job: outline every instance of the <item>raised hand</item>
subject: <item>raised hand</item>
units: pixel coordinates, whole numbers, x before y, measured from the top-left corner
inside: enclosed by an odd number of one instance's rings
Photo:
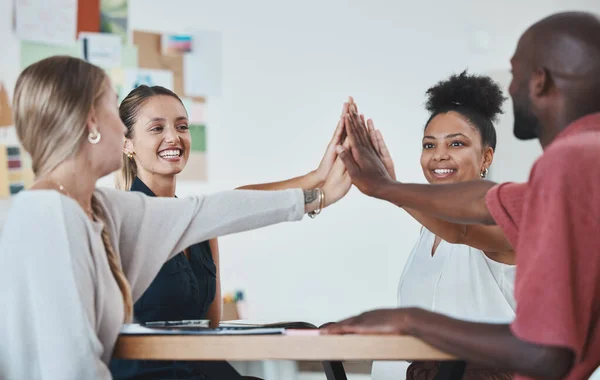
[[[343,138],[345,133],[341,117],[330,141],[327,147],[324,155],[318,167],[314,172],[318,182],[320,184],[324,183],[329,173],[332,168],[337,157],[336,146],[343,143]],[[343,106],[342,115],[349,113],[349,103],[345,102]]]
[[[346,195],[351,187],[352,181],[347,171],[343,162],[338,158],[335,162],[322,188],[325,195],[325,207],[326,207],[338,201]]]
[[[394,164],[388,149],[386,145],[380,130],[375,128],[372,119],[368,119],[365,123],[365,118],[363,114],[360,114],[360,118],[363,124],[366,125],[367,130],[372,143],[379,156],[387,170],[393,180],[396,180],[396,177]],[[357,105],[353,98],[349,97],[349,104],[348,108],[353,112],[358,113]]]
[[[347,136],[347,146],[345,147],[338,145],[337,150],[339,156],[344,163],[352,179],[353,184],[363,193],[373,196],[382,185],[393,181],[377,150],[373,144],[363,117],[359,116],[355,105],[352,102],[349,107],[350,113],[344,116],[344,125]]]
[[[367,126],[371,140],[371,141],[390,176],[394,180],[396,180],[395,166],[394,165],[393,160],[386,145],[380,130],[375,129],[372,119],[367,119]]]

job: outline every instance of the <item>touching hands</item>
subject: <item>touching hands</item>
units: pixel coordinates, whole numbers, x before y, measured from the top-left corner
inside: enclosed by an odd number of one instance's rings
[[[365,194],[372,195],[384,181],[392,181],[396,179],[394,164],[381,132],[375,128],[372,120],[365,120],[364,116],[359,114],[354,100],[350,97],[348,102],[344,103],[341,117],[333,136],[327,147],[326,151],[317,170],[313,172],[316,176],[325,194],[325,207],[335,203],[347,194],[353,182]]]
[[[372,119],[367,119],[367,127],[371,141],[373,145],[390,176],[395,182],[396,176],[394,164],[384,140],[380,130],[375,129]]]
[[[326,207],[336,202],[345,196],[351,188],[352,181],[343,163],[339,157],[335,161],[333,166],[328,175],[322,188],[325,195],[325,207]]]
[[[342,114],[335,130],[334,134],[327,147],[324,155],[317,169],[313,172],[317,179],[317,183],[321,186],[326,180],[332,168],[337,157],[336,146],[342,144],[345,133],[342,121],[343,115],[349,113],[349,103],[345,102],[343,106]]]
[[[378,190],[387,183],[393,182],[395,177],[394,166],[382,136],[381,133],[374,129],[373,121],[365,122],[364,116],[359,115],[355,104],[351,99],[349,107],[349,113],[343,116],[343,123],[347,137],[345,146],[338,145],[336,151],[343,162],[349,174],[352,179],[352,183],[362,192],[371,196],[375,196]]]

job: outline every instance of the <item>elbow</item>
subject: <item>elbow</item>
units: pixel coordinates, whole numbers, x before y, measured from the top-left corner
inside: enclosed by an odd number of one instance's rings
[[[565,378],[572,368],[574,361],[574,355],[572,351],[566,348],[554,347],[538,347],[534,350],[537,352],[530,356],[526,363],[522,362],[523,365],[516,367],[521,367],[520,373],[532,377],[547,379],[561,379]],[[519,360],[523,360],[522,356]]]
[[[476,216],[477,224],[488,225],[488,226],[492,225],[496,225],[496,223],[488,208],[486,202],[484,195],[479,201],[474,203],[476,209],[474,213],[478,216]]]

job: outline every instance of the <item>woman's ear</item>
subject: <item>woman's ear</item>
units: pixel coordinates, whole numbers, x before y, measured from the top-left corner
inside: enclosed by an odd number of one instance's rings
[[[488,146],[484,148],[482,170],[487,169],[490,167],[493,161],[494,155],[494,151],[492,147]]]
[[[131,140],[129,139],[125,139],[124,145],[123,148],[123,153],[127,155],[131,155],[134,154],[133,144]]]

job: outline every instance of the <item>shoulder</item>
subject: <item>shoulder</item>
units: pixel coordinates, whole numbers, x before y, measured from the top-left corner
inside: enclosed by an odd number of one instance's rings
[[[543,155],[536,161],[532,170],[530,180],[535,178],[541,174],[550,172],[552,175],[545,176],[550,180],[558,178],[556,177],[569,178],[579,177],[584,180],[592,180],[596,178],[591,174],[600,172],[600,166],[597,164],[600,160],[600,132],[591,131],[571,136],[566,137],[555,142],[548,146]]]
[[[85,221],[87,217],[75,201],[52,190],[31,190],[19,193],[13,200],[0,241],[0,245],[14,251],[18,256],[26,251],[29,257],[34,256],[45,255],[49,249],[61,253],[67,252],[71,240],[68,236],[80,236],[86,230]]]
[[[77,204],[70,199],[53,190],[28,190],[20,193],[13,198],[12,203],[7,220],[7,225],[21,221],[28,221],[33,229],[37,225],[43,225],[44,228],[57,226],[57,218],[61,221],[66,211],[77,210]]]

